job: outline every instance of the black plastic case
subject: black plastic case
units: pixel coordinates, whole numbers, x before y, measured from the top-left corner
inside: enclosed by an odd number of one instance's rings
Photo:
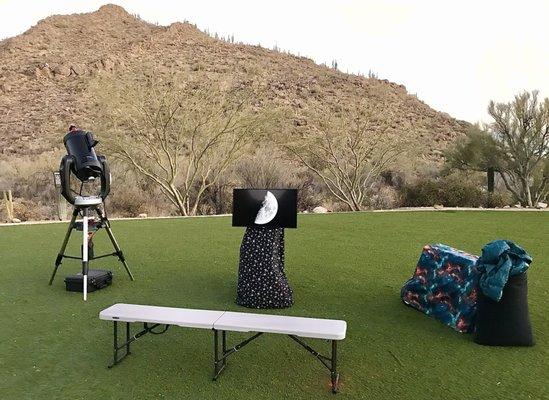
[[[92,292],[106,287],[112,283],[113,275],[111,271],[98,269],[88,269],[88,292]],[[83,292],[83,276],[81,272],[75,275],[68,276],[65,278],[66,290],[74,292]]]

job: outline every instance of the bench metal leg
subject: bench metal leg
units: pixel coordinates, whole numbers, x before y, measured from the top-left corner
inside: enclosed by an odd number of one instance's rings
[[[213,328],[214,334],[214,372],[213,379],[215,382],[225,367],[225,362],[223,357],[220,357],[219,350],[219,331]],[[225,347],[223,343],[222,351],[225,352]]]
[[[264,333],[260,332],[257,333],[233,347],[227,350],[227,332],[223,330],[221,332],[221,348],[220,350],[219,337],[219,330],[213,329],[214,337],[214,369],[213,380],[215,381],[220,376],[226,365],[228,357]],[[331,356],[328,357],[319,353],[298,337],[294,335],[287,335],[292,339],[303,347],[317,358],[330,372],[332,393],[337,393],[339,384],[339,374],[337,371],[337,340],[331,340]]]
[[[130,340],[130,323],[126,321],[126,342],[122,346],[118,346],[118,321],[114,321],[113,338],[113,362],[107,368],[111,368],[121,362],[126,356],[130,355],[130,343],[134,340]],[[125,348],[125,353],[119,358],[119,352]]]
[[[331,357],[329,357],[322,355],[296,336],[294,335],[288,335],[290,338],[299,344],[316,357],[330,372],[332,392],[337,394],[339,383],[339,374],[337,371],[337,341],[332,339],[331,344]]]
[[[112,364],[109,365],[108,368],[111,368],[118,363],[118,322],[114,320],[113,325],[113,360]]]
[[[128,322],[126,322],[126,353],[127,355],[131,354],[130,349],[130,343],[131,343],[129,339],[130,339],[130,323]]]
[[[223,330],[222,333],[222,350],[224,356],[227,352],[227,332]],[[225,356],[223,359],[223,366],[225,367],[227,363],[227,359]]]
[[[219,376],[224,369],[227,364],[227,358],[232,354],[238,351],[252,341],[263,334],[263,332],[259,332],[231,348],[227,349],[227,331],[221,331],[222,335],[222,351],[220,354],[219,347],[219,330],[213,329],[214,335],[214,373],[213,380],[215,381]]]
[[[249,343],[263,334],[263,332],[256,333],[250,337],[231,348],[227,350],[227,332],[221,329],[221,350],[219,342],[219,330],[213,329],[214,338],[214,368],[213,381],[217,380],[227,364],[227,358],[232,354],[238,351]],[[119,345],[118,340],[118,321],[113,321],[113,361],[109,368],[120,363],[124,358],[130,354],[130,344],[147,333],[156,334],[166,333],[170,325],[165,325],[165,329],[159,332],[152,331],[161,324],[148,325],[144,322],[144,329],[132,336],[130,333],[130,323],[126,321],[126,340],[124,344]],[[337,371],[337,340],[331,340],[331,356],[327,357],[319,353],[298,337],[294,335],[287,335],[293,340],[299,344],[316,357],[330,372],[332,393],[337,393],[339,388],[339,374]],[[120,350],[125,350],[123,355],[119,356]]]
[[[143,323],[144,329],[132,336],[130,332],[130,323],[126,321],[126,340],[123,344],[119,345],[118,340],[118,321],[113,321],[113,362],[107,368],[111,368],[118,364],[127,356],[131,354],[130,348],[130,344],[142,336],[148,333],[155,334],[161,334],[165,333],[168,329],[170,325],[165,325],[164,331],[156,332],[152,330],[161,325],[162,324],[155,324],[150,327],[147,323]],[[122,350],[126,350],[123,355],[119,356],[119,354]]]
[[[332,349],[331,366],[330,370],[331,372],[331,381],[332,391],[334,394],[338,392],[339,377],[339,373],[337,371],[337,342],[336,340],[332,340]]]

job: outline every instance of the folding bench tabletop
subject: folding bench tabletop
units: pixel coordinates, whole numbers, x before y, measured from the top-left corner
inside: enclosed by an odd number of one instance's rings
[[[118,303],[100,312],[100,319],[105,320],[127,322],[139,322],[156,324],[175,325],[185,327],[208,329],[212,329],[215,321],[219,319],[224,313],[224,311],[217,311],[179,308],[152,306]]]
[[[291,335],[308,338],[335,340],[341,340],[345,338],[346,330],[346,322],[340,320],[322,319],[298,317],[232,312],[226,311],[214,324],[214,329],[222,331],[256,332],[273,333]]]

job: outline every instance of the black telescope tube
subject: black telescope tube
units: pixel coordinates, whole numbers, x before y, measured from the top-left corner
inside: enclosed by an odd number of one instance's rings
[[[98,142],[95,140],[90,132],[80,131],[73,131],[75,132],[70,132],[64,137],[63,141],[68,154],[74,158],[71,167],[72,172],[82,181],[86,181],[91,178],[96,178],[101,176],[103,165],[99,160],[95,152],[94,147]]]

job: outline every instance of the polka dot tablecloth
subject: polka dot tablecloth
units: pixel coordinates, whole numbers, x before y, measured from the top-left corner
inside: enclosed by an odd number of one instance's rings
[[[247,227],[241,244],[236,304],[250,308],[285,308],[293,305],[292,291],[284,271],[284,228]]]

